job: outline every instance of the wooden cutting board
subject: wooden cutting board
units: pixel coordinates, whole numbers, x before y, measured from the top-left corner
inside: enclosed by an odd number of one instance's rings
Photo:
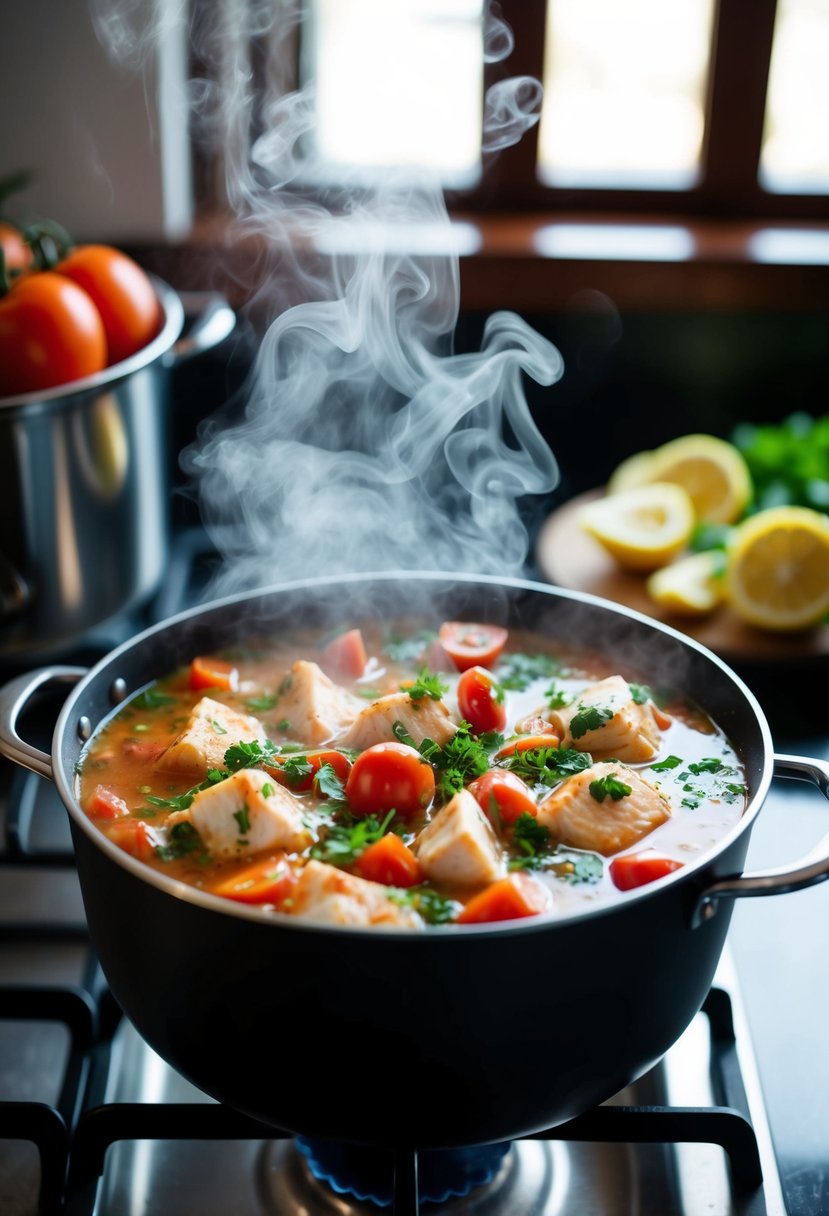
[[[756,629],[743,623],[724,604],[709,616],[697,619],[671,614],[654,603],[646,593],[645,576],[622,570],[599,543],[582,529],[578,518],[581,508],[602,496],[604,490],[594,490],[576,497],[552,513],[540,530],[537,542],[536,561],[545,578],[556,585],[597,595],[671,625],[697,640],[728,661],[775,662],[795,662],[829,656],[829,626],[795,634],[777,634]]]

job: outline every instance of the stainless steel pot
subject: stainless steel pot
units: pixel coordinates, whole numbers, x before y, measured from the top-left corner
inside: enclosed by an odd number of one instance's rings
[[[169,467],[167,413],[170,371],[183,360],[214,347],[234,329],[235,314],[219,296],[196,295],[180,297],[162,281],[153,280],[165,319],[157,337],[133,357],[72,385],[0,399],[0,657],[47,653],[151,595],[161,581],[168,553]],[[195,319],[187,338],[180,338],[186,312]]]
[[[829,796],[829,763],[773,753],[768,727],[754,696],[719,659],[673,630],[590,596],[525,582],[448,575],[402,574],[314,579],[205,606],[161,624],[120,647],[90,671],[53,667],[22,677],[0,690],[0,753],[54,780],[69,814],[91,939],[116,998],[145,1039],[178,1070],[211,1095],[247,1113],[306,1135],[396,1146],[445,1147],[510,1139],[564,1121],[612,1095],[652,1065],[684,1031],[708,991],[727,932],[733,899],[792,890],[829,878],[829,834],[808,857],[765,873],[742,874],[750,834],[773,774],[809,780]],[[219,898],[141,864],[104,837],[77,803],[74,772],[86,739],[123,699],[195,655],[294,627],[410,616],[418,604],[425,625],[462,617],[533,629],[564,644],[589,644],[623,667],[634,665],[649,682],[672,686],[703,706],[725,731],[743,760],[750,799],[743,817],[713,848],[667,878],[586,912],[546,915],[493,925],[435,927],[423,932],[319,925]],[[20,714],[38,689],[52,682],[72,686],[54,732],[51,756],[23,741],[16,728]]]

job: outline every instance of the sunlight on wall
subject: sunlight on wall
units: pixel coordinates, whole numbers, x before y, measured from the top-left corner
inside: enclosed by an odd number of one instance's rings
[[[767,103],[766,120],[760,168],[760,181],[764,188],[773,192],[823,193],[829,190],[829,7],[829,0],[778,0],[778,6]]]

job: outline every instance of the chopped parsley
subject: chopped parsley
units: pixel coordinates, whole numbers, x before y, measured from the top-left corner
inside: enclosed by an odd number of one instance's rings
[[[441,924],[453,922],[462,909],[463,904],[443,896],[426,885],[406,889],[396,888],[388,888],[388,898],[398,906],[409,907],[418,913],[428,924]]]
[[[156,853],[162,861],[171,861],[188,855],[202,846],[201,838],[191,823],[182,822],[174,825],[170,830],[168,844],[156,847]]]
[[[508,870],[542,870],[572,884],[597,882],[602,878],[604,871],[603,859],[595,853],[563,849],[559,846],[551,849],[550,834],[547,828],[531,815],[524,814],[516,821],[513,831],[513,848],[521,851],[519,855],[512,858],[508,864]]]
[[[165,798],[149,794],[146,795],[146,800],[154,807],[162,808],[170,810],[184,810],[189,808],[196,794],[227,778],[229,774],[224,770],[213,769],[209,771],[205,780],[180,794]]]
[[[350,865],[372,844],[379,840],[390,828],[396,813],[392,808],[381,822],[374,814],[358,819],[341,812],[342,821],[328,825],[323,828],[324,835],[312,847],[310,855],[314,858],[341,867]]]
[[[497,667],[497,677],[502,688],[511,691],[524,691],[537,679],[549,679],[562,675],[562,664],[548,655],[540,654],[531,655],[520,653],[514,653],[503,657]]]
[[[580,852],[558,849],[555,854],[550,868],[555,872],[557,877],[561,878],[573,884],[590,883],[598,882],[602,878],[604,871],[604,861],[600,855],[590,852]]]
[[[291,786],[301,785],[314,771],[313,765],[309,761],[306,755],[294,754],[288,756],[280,766],[280,772]]]
[[[473,736],[471,725],[463,720],[455,733],[442,748],[431,739],[424,739],[418,748],[423,758],[437,770],[436,784],[439,795],[444,801],[448,801],[470,781],[486,772],[490,767],[490,754],[503,744],[503,736],[496,732],[486,732],[479,737]],[[403,738],[403,734],[395,730],[396,736],[404,742],[410,742],[412,737]]]
[[[544,694],[547,707],[552,710],[563,708],[571,703],[573,699],[572,695],[553,681],[547,689]]]
[[[732,767],[725,765],[720,758],[713,757],[709,757],[688,765],[689,772],[696,776],[705,773],[719,774],[726,773],[732,773],[735,771]]]
[[[416,681],[405,688],[411,700],[416,702],[428,697],[434,700],[440,700],[447,691],[449,686],[437,675],[431,673],[425,665],[419,672]]]
[[[233,817],[236,821],[238,825],[238,831],[240,836],[249,832],[251,825],[249,809],[246,805],[239,810],[233,813]]]
[[[589,784],[589,793],[595,801],[602,803],[606,797],[610,797],[613,801],[618,801],[632,792],[632,787],[620,780],[617,774],[609,773],[596,779]]]
[[[260,696],[248,699],[246,703],[247,708],[252,712],[266,712],[274,708],[278,699],[277,693],[266,693]]]
[[[316,791],[326,797],[333,803],[345,805],[345,792],[343,783],[330,763],[325,763],[318,770],[315,779]]]
[[[641,705],[652,699],[652,693],[650,688],[646,685],[630,682],[629,685],[634,703]]]
[[[663,760],[657,763],[650,765],[651,770],[655,772],[663,772],[672,770],[680,766],[683,762],[681,758],[674,755],[670,755]]]
[[[604,727],[614,716],[614,711],[609,708],[593,706],[585,706],[581,703],[570,722],[569,727],[573,739],[579,739],[587,733]]]
[[[374,700],[379,698],[383,695],[381,690],[375,687],[365,686],[361,686],[354,690],[360,696],[368,700]]]
[[[220,735],[226,735],[228,732],[226,728],[218,721],[214,719],[211,723],[214,732]]]
[[[247,767],[255,767],[265,761],[271,760],[278,754],[279,750],[269,739],[262,744],[255,740],[251,742],[241,741],[227,749],[224,755],[224,762],[229,772],[236,772]]]
[[[277,724],[277,729],[284,733],[291,729],[291,724],[288,718],[281,718]]]
[[[267,798],[272,796],[275,792],[275,788],[270,782],[266,782],[262,787],[261,793],[263,797]]]
[[[552,747],[538,747],[515,752],[506,759],[505,766],[514,772],[529,784],[539,784],[552,787],[573,774],[589,768],[593,762],[590,753],[576,750]]]
[[[167,694],[156,688],[150,688],[145,690],[131,702],[133,707],[142,709],[151,710],[157,709],[174,702],[175,698],[171,695]]]
[[[525,857],[534,857],[549,848],[550,834],[549,829],[538,821],[536,817],[525,812],[520,815],[514,824],[512,836],[513,847],[521,851]]]

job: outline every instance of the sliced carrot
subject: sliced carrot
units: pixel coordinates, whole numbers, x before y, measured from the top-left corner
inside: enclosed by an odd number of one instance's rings
[[[361,877],[387,886],[408,887],[416,885],[424,881],[424,876],[420,864],[412,851],[399,836],[392,832],[382,837],[363,852],[357,863],[357,869]]]
[[[332,678],[356,680],[364,673],[368,660],[367,653],[360,629],[353,629],[333,639],[325,648],[320,657],[320,666]]]
[[[527,734],[508,742],[495,753],[494,759],[498,760],[536,748],[559,748],[561,739],[556,735],[551,733]]]
[[[456,919],[458,923],[487,923],[539,915],[549,906],[549,895],[544,887],[526,874],[514,873],[508,877],[495,882],[470,900]]]
[[[152,830],[146,822],[132,818],[120,819],[107,829],[107,835],[120,848],[142,861],[147,862],[152,859],[155,849],[155,842],[153,838]]]
[[[260,860],[228,877],[217,882],[207,889],[214,894],[240,902],[254,904],[272,904],[278,908],[283,907],[292,895],[298,879],[298,871],[282,858],[272,856],[264,860]]]
[[[658,727],[662,730],[667,730],[671,725],[673,720],[671,716],[655,704],[651,702],[651,710],[654,719]]]
[[[125,801],[109,786],[101,784],[96,786],[86,805],[87,812],[90,816],[109,819],[115,819],[129,815],[129,809]]]
[[[189,673],[189,687],[194,690],[211,689],[209,688],[233,691],[238,685],[238,671],[231,663],[217,658],[198,656],[192,660]]]

